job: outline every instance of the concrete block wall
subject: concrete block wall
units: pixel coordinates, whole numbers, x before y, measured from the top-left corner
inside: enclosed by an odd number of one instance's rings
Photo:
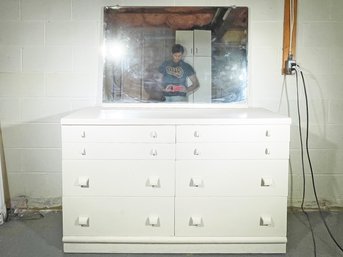
[[[283,0],[216,0],[212,1],[176,0],[125,1],[121,0],[0,0],[0,116],[10,194],[14,197],[21,195],[27,195],[31,207],[53,206],[61,204],[61,144],[59,119],[66,114],[77,109],[97,104],[102,75],[100,62],[101,42],[102,6],[109,5],[178,6],[209,5],[216,6],[235,5],[248,6],[250,18],[249,39],[249,68],[250,106],[262,107],[291,116],[293,120],[291,140],[291,160],[289,205],[299,205],[301,198],[301,171],[296,110],[296,91],[295,76],[282,77],[281,72],[282,40],[283,34]],[[343,105],[343,87],[342,83],[343,51],[341,43],[343,39],[343,3],[339,0],[300,0],[298,14],[297,61],[304,70],[310,101],[310,147],[319,195],[326,204],[343,206],[343,117],[341,113]],[[309,189],[307,205],[313,206],[313,196]],[[301,105],[304,106],[304,97],[301,93]],[[310,185],[309,174],[307,170],[308,190]]]
[[[343,63],[342,55],[343,45],[343,2],[338,0],[321,1],[317,0],[300,0],[299,4],[297,52],[297,61],[303,70],[307,86],[310,114],[309,118],[310,122],[309,145],[317,188],[317,192],[322,205],[335,206],[343,206],[343,127],[343,100],[343,83],[342,79]],[[292,168],[290,172],[293,189],[290,194],[290,202],[294,205],[299,201],[302,185],[302,175],[300,155],[300,145],[298,129],[298,120],[296,114],[296,87],[294,78],[288,78],[289,104],[293,118],[291,162]],[[314,206],[314,201],[308,164],[306,164],[306,183],[307,205]],[[302,111],[302,131],[305,132],[305,112]],[[300,93],[300,104],[304,111],[304,94]]]
[[[98,76],[101,9],[91,1],[65,0],[60,1],[42,0],[1,0],[0,5],[0,116],[4,145],[8,181],[11,198],[21,195],[27,196],[32,207],[39,207],[61,205],[61,159],[60,118],[70,111],[95,104]]]

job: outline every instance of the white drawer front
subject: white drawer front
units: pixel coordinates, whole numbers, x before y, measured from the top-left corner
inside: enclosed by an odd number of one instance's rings
[[[251,198],[241,197],[232,198],[228,197],[216,198],[217,197],[205,198],[200,197],[188,198],[175,198],[175,236],[216,236],[239,237],[248,237],[273,236],[282,237],[286,236],[287,204],[287,197],[273,197],[275,198],[255,197]]]
[[[175,159],[175,144],[160,144],[138,143],[63,143],[63,148],[62,155],[63,159],[133,159],[131,160],[138,159],[154,160],[163,159],[168,160]]]
[[[176,144],[176,158],[179,159],[197,160],[198,159],[211,159],[215,160],[228,159],[243,159],[247,160],[252,159],[289,159],[289,142],[279,141],[281,142],[258,142],[254,143],[248,142],[214,143],[180,143]]]
[[[177,142],[235,142],[239,141],[244,142],[249,142],[262,141],[266,142],[273,141],[289,141],[290,137],[290,127],[287,125],[195,125],[189,126],[183,125],[185,126],[177,126]]]
[[[119,197],[115,198],[103,197],[87,197],[82,198],[74,197],[63,197],[63,235],[66,236],[174,236],[174,199],[170,197],[152,198],[139,197],[123,198]]]
[[[62,127],[62,135],[63,141],[68,142],[146,142],[157,143],[161,142],[170,143],[175,143],[175,126],[75,126],[70,126],[66,125]]]
[[[194,161],[176,161],[176,196],[283,196],[287,197],[288,183],[288,160],[231,160],[227,161],[223,160],[198,160]]]
[[[66,196],[174,196],[174,178],[175,162],[168,160],[157,160],[151,161],[137,160],[133,161],[129,160],[119,160],[115,161],[109,160],[63,160],[63,195]]]

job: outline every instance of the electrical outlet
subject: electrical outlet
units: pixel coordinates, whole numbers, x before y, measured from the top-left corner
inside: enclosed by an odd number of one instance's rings
[[[288,58],[285,63],[285,73],[286,75],[290,75],[294,74],[295,67],[296,65],[296,61],[291,58]]]

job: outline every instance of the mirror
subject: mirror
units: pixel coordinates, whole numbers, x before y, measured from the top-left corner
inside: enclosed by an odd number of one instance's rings
[[[104,7],[104,50],[103,103],[151,103],[155,102],[174,103],[186,102],[191,103],[246,103],[247,95],[248,7],[117,7]]]

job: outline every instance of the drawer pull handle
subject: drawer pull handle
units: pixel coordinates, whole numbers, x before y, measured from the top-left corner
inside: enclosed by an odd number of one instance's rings
[[[194,137],[199,138],[200,136],[199,132],[198,131],[194,131]]]
[[[89,188],[89,178],[87,177],[79,177],[78,180],[78,186],[80,186],[82,188]]]
[[[84,130],[81,134],[81,138],[85,138],[86,136],[86,134]]]
[[[146,225],[149,225],[155,227],[159,227],[160,225],[160,220],[159,216],[151,215],[153,216],[149,216],[146,221]]]
[[[83,149],[83,151],[81,153],[82,156],[85,156],[86,154],[86,149]]]
[[[146,185],[154,188],[156,187],[160,187],[160,181],[159,177],[155,176],[152,176],[148,178],[147,181]]]
[[[273,182],[274,181],[270,178],[261,178],[261,186],[264,187],[268,187],[272,186]]]
[[[78,219],[78,225],[80,225],[82,227],[89,227],[89,217],[81,216],[79,216]]]
[[[152,131],[150,135],[151,135],[152,138],[157,138],[158,135],[156,131]]]
[[[270,155],[271,153],[269,149],[267,147],[265,150],[265,155]]]
[[[157,156],[157,150],[156,149],[152,149],[151,152],[152,157],[153,156]]]
[[[267,137],[271,137],[271,134],[269,130],[266,130],[265,135]]]
[[[260,219],[260,226],[272,226],[272,218],[269,216],[261,216]]]
[[[203,221],[202,217],[196,216],[192,216],[191,218],[190,216],[189,224],[190,226],[194,226],[199,227],[203,226]]]
[[[190,187],[202,187],[203,185],[203,180],[200,178],[191,178],[190,183]]]
[[[195,156],[199,156],[200,154],[199,150],[198,149],[194,149],[193,153]]]

